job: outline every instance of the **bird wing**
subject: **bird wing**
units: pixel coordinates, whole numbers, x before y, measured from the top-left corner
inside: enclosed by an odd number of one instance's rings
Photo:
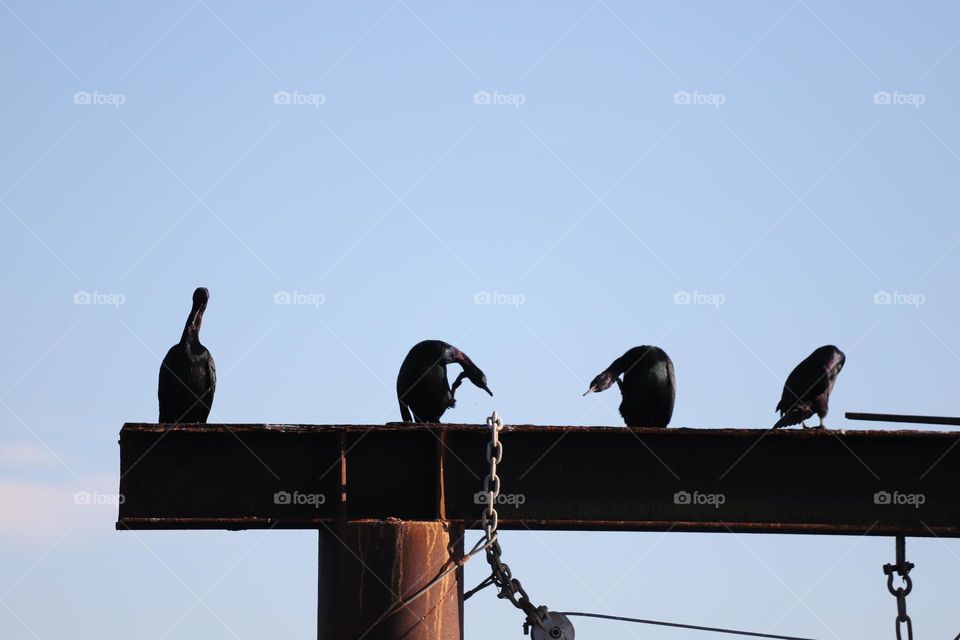
[[[404,402],[398,398],[401,416],[404,422],[414,422],[408,406]]]
[[[669,406],[671,417],[674,409],[676,398],[676,382],[675,369],[672,360],[668,357],[666,361],[667,368],[671,395]]]
[[[781,399],[776,408],[780,413],[787,413],[795,404],[815,397],[826,391],[829,381],[829,366],[807,359],[800,363],[791,373],[788,377],[784,387]]]
[[[207,358],[207,375],[209,386],[209,390],[206,394],[207,406],[212,407],[215,392],[217,383],[217,378],[215,362],[211,354],[208,351]]]
[[[161,423],[169,422],[172,416],[166,416],[164,410],[164,403],[165,399],[169,400],[177,391],[178,380],[172,369],[173,365],[173,349],[170,349],[163,360],[159,371],[158,390],[158,398],[159,414],[158,421]]]

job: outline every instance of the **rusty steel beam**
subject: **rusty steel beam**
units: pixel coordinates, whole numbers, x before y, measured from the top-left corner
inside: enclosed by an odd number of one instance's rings
[[[857,412],[846,412],[845,417],[849,420],[921,424],[945,425],[952,426],[960,426],[960,418],[956,417],[926,416],[893,414],[864,413]]]
[[[464,553],[462,526],[447,523],[388,520],[366,523],[337,522],[321,528],[319,534],[318,606],[318,640],[339,640],[345,638],[363,638],[367,640],[461,640],[463,628],[463,566],[445,573]],[[412,597],[436,579],[435,583],[418,597]]]
[[[521,425],[505,427],[500,437],[506,452],[498,471],[502,480],[501,529],[532,529],[735,532],[893,535],[960,537],[960,432],[708,429],[641,429]],[[372,523],[390,518],[442,522],[476,528],[481,507],[477,498],[486,470],[487,429],[479,425],[178,425],[126,424],[121,431],[120,529],[170,529],[323,528],[334,523]]]

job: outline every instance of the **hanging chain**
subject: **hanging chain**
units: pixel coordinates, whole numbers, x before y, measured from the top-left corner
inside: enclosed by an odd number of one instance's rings
[[[887,577],[887,587],[889,592],[897,598],[897,615],[895,623],[896,636],[897,640],[903,640],[901,628],[905,622],[907,631],[907,640],[913,640],[912,621],[907,613],[906,598],[912,590],[913,584],[908,572],[914,568],[914,564],[905,560],[905,536],[897,535],[896,540],[896,564],[884,564],[883,570]],[[905,585],[894,589],[893,584],[895,572],[900,576]]]
[[[501,560],[502,550],[497,539],[498,517],[496,506],[501,487],[500,479],[497,473],[497,467],[503,457],[503,446],[499,439],[499,433],[503,426],[502,420],[495,411],[486,421],[490,431],[490,441],[487,446],[487,459],[489,466],[489,472],[485,478],[483,490],[486,495],[486,506],[482,514],[481,523],[486,535],[486,556],[491,569],[491,575],[473,590],[465,594],[465,598],[490,585],[496,586],[498,590],[498,598],[508,600],[512,605],[525,613],[524,635],[531,633],[534,640],[548,639],[573,640],[575,633],[571,622],[562,614],[549,611],[546,606],[537,607],[532,602],[518,579],[514,578],[508,565]]]

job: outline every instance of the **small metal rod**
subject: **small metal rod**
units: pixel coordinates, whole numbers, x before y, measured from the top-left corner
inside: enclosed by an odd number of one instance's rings
[[[960,417],[921,416],[913,415],[885,414],[849,412],[844,415],[849,420],[854,420],[922,424],[934,424],[943,425],[960,426]]]

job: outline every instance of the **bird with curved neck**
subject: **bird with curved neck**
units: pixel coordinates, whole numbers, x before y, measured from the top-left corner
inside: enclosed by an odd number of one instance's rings
[[[159,423],[205,423],[210,412],[216,387],[216,371],[213,357],[198,339],[203,316],[209,299],[209,291],[201,286],[194,291],[192,308],[187,318],[179,343],[169,349],[160,367],[158,389]]]
[[[805,422],[815,414],[819,417],[819,425],[811,428],[826,428],[823,421],[829,410],[829,399],[838,375],[845,365],[845,354],[833,345],[826,345],[819,348],[794,368],[788,377],[784,386],[781,399],[775,410],[782,416],[771,429],[777,429],[788,426],[799,424],[805,429],[809,428]]]
[[[437,423],[447,409],[455,406],[455,392],[465,378],[492,396],[485,375],[466,354],[448,343],[438,340],[425,340],[413,346],[401,365],[397,379],[397,396],[403,421]],[[459,364],[463,369],[451,387],[448,381],[446,370],[447,364]]]
[[[675,402],[676,386],[674,366],[666,352],[655,346],[639,346],[630,349],[594,378],[584,396],[592,392],[600,392],[609,388],[616,382],[622,394],[622,401],[619,408],[620,413],[628,427],[667,427],[672,417]]]

